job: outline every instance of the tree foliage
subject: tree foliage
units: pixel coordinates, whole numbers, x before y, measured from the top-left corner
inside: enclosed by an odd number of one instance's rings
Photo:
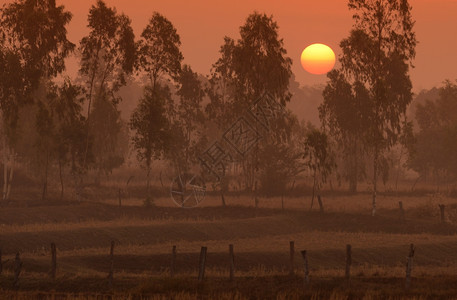
[[[145,88],[144,96],[140,100],[139,104],[132,114],[129,125],[134,134],[132,137],[133,146],[137,153],[138,160],[143,163],[147,171],[148,183],[148,198],[149,196],[149,180],[152,162],[157,159],[163,156],[164,150],[169,142],[169,123],[166,114],[166,104],[171,97],[168,87],[164,87],[157,85],[155,89],[149,86]]]
[[[123,130],[123,124],[120,116],[120,112],[115,104],[114,104],[109,100],[109,96],[105,93],[102,94],[98,94],[94,101],[90,119],[88,124],[89,128],[89,134],[92,140],[93,138],[92,147],[93,162],[97,172],[96,180],[99,184],[101,175],[107,175],[111,173],[113,169],[120,167],[124,161],[125,148],[120,145],[125,142],[125,138],[122,138]]]
[[[136,48],[131,21],[126,15],[117,13],[116,9],[108,7],[103,0],[98,0],[96,4],[91,7],[88,17],[89,36],[84,36],[80,43],[81,60],[79,73],[84,77],[86,83],[88,104],[87,120],[86,147],[84,156],[87,160],[90,135],[92,134],[93,144],[93,149],[99,149],[94,166],[100,172],[109,172],[122,161],[115,153],[114,145],[117,145],[117,138],[120,133],[120,127],[117,120],[119,116],[117,105],[121,100],[115,93],[126,84],[126,76],[132,73],[136,57]],[[106,146],[110,149],[110,153],[104,158],[102,151],[107,150]],[[101,106],[107,109],[106,113],[99,110]],[[93,101],[97,102],[93,108]]]
[[[276,98],[283,104],[289,101],[291,96],[288,90],[291,73],[292,60],[287,55],[283,40],[279,36],[278,31],[279,27],[272,17],[254,12],[248,16],[244,25],[240,27],[240,39],[236,41],[228,37],[224,37],[224,43],[220,49],[220,57],[213,66],[210,81],[211,85],[210,94],[212,106],[212,112],[217,114],[217,106],[224,105],[227,111],[233,111],[238,114],[249,106],[252,102],[263,94],[268,93]]]
[[[136,55],[133,30],[131,27],[131,20],[123,14],[117,14],[116,8],[111,8],[106,5],[104,1],[98,0],[96,4],[91,7],[88,17],[88,27],[90,31],[88,36],[83,37],[79,46],[81,54],[80,68],[79,73],[85,77],[89,92],[88,97],[90,103],[93,92],[100,93],[108,93],[114,102],[118,101],[114,94],[120,87],[126,83],[125,76],[133,71],[134,64]]]
[[[178,78],[179,87],[177,93],[179,100],[175,108],[176,112],[173,118],[168,117],[170,128],[169,143],[167,147],[167,156],[174,164],[179,173],[187,172],[191,167],[197,163],[197,157],[204,151],[203,147],[206,140],[204,136],[204,125],[206,117],[202,107],[203,98],[205,94],[197,73],[193,72],[190,66],[184,64]]]
[[[6,133],[14,129],[17,121],[19,107],[31,99],[31,94],[38,86],[42,78],[48,79],[55,76],[65,70],[65,59],[75,47],[66,37],[66,25],[71,21],[71,13],[64,10],[64,6],[57,6],[54,0],[18,0],[8,4],[4,4],[0,12],[0,75],[1,83],[0,88],[1,106]],[[14,133],[8,136],[13,139]]]
[[[369,98],[369,92],[361,82],[356,82],[352,84],[347,80],[341,70],[334,70],[328,73],[329,81],[323,92],[324,101],[319,107],[319,115],[323,126],[329,133],[342,147],[340,154],[343,164],[343,175],[349,182],[349,190],[356,193],[358,180],[362,177],[363,173],[364,154],[366,149],[364,135],[366,135],[365,131],[369,124],[370,120],[368,117],[370,113],[369,102],[365,100]]]
[[[149,22],[141,35],[141,39],[137,44],[138,52],[137,69],[146,73],[150,81],[151,86],[155,87],[155,85],[162,76],[168,76],[176,80],[180,72],[183,56],[179,48],[181,44],[180,38],[172,23],[166,18],[158,12],[154,12]]]
[[[412,101],[411,83],[408,72],[415,54],[416,38],[413,29],[414,23],[411,13],[411,6],[407,0],[394,0],[390,1],[372,0],[349,0],[348,7],[353,13],[354,24],[349,36],[341,41],[342,54],[339,58],[341,65],[341,69],[331,73],[329,86],[338,86],[338,81],[350,83],[340,85],[343,91],[327,93],[326,101],[331,103],[331,98],[340,93],[348,95],[350,89],[355,97],[362,96],[365,103],[353,110],[351,115],[342,117],[356,119],[363,115],[366,119],[366,126],[361,137],[368,148],[373,158],[373,216],[376,210],[377,177],[380,171],[379,166],[383,153],[395,144],[401,132],[402,124],[407,106]],[[352,112],[347,110],[337,111],[335,105],[329,105],[327,111],[333,111],[333,116]],[[336,126],[341,126],[340,122],[331,122]],[[347,130],[342,126],[340,133]],[[347,100],[343,98],[339,101]]]
[[[236,41],[229,37],[224,37],[224,42],[220,49],[220,57],[213,65],[207,91],[210,101],[206,109],[210,122],[220,130],[225,130],[259,98],[267,93],[272,96],[283,105],[289,101],[291,96],[289,92],[289,81],[292,73],[291,68],[292,61],[288,56],[283,41],[279,36],[277,24],[271,16],[254,12],[248,16],[245,22],[240,28],[240,38]],[[263,145],[258,146],[253,154],[249,154],[241,161],[246,189],[251,189],[255,187],[256,173],[259,169],[259,152]],[[283,135],[285,128],[280,126],[281,122],[277,121],[277,130],[272,130],[277,137]]]
[[[412,169],[416,171],[424,178],[430,177],[440,181],[447,182],[454,181],[457,177],[457,93],[457,85],[449,81],[445,81],[444,85],[439,90],[439,97],[436,101],[426,100],[424,104],[419,103],[416,108],[416,119],[419,126],[419,130],[415,137],[415,143],[410,143],[408,164]]]
[[[325,133],[313,128],[306,136],[304,144],[304,154],[305,164],[311,171],[313,175],[313,185],[312,204],[314,199],[315,191],[320,189],[336,166],[334,157],[328,137]]]
[[[0,21],[0,102],[3,133],[4,200],[8,198],[10,189],[16,152],[14,148],[19,136],[17,128],[17,123],[21,107],[27,103],[31,103],[34,97],[39,95],[38,89],[41,83],[45,86],[49,85],[49,80],[55,77],[65,69],[65,59],[75,47],[66,37],[66,25],[71,21],[71,13],[65,11],[63,6],[56,6],[55,0],[17,0],[2,6]],[[50,113],[43,98],[37,102],[38,107],[37,124],[37,131],[47,137],[37,142],[42,146],[49,145],[50,135],[44,132],[52,125]]]

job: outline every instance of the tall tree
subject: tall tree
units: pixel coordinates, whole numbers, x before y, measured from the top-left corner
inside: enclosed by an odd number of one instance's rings
[[[93,108],[91,114],[91,118],[88,125],[90,135],[93,140],[92,149],[92,153],[94,160],[94,167],[97,173],[95,177],[96,181],[96,184],[100,184],[100,182],[102,175],[110,175],[113,169],[121,166],[124,161],[125,152],[125,148],[119,146],[119,141],[124,139],[120,136],[125,132],[122,130],[123,124],[120,116],[120,112],[117,108],[117,106],[110,101],[109,96],[105,93],[101,94],[98,94],[93,103]]]
[[[203,151],[202,147],[205,143],[203,135],[205,116],[201,105],[205,94],[197,73],[193,72],[190,66],[184,65],[179,75],[178,80],[179,87],[177,93],[179,97],[179,101],[176,107],[176,116],[171,124],[170,143],[167,150],[169,158],[172,160],[178,171],[180,173],[189,171],[190,167],[197,162],[198,155]]]
[[[259,180],[262,192],[269,196],[275,195],[282,196],[287,192],[287,186],[296,179],[296,176],[303,172],[306,168],[303,158],[303,139],[307,131],[306,127],[298,122],[297,116],[288,110],[282,118],[278,118],[271,126],[270,138],[268,138],[268,142],[261,144],[258,150],[259,160],[258,170],[259,174]]]
[[[457,157],[456,153],[457,145],[457,84],[449,81],[445,81],[443,86],[439,88],[439,97],[436,101],[431,100],[427,100],[423,103],[418,103],[415,116],[419,127],[415,139],[414,143],[409,143],[409,156],[407,164],[420,175],[424,179],[431,177],[436,181],[438,190],[440,187],[440,183],[455,183],[457,176]]]
[[[283,40],[279,36],[278,31],[279,27],[272,17],[255,12],[248,16],[244,25],[240,27],[240,39],[236,41],[228,37],[224,37],[224,43],[220,49],[221,56],[213,66],[211,74],[211,87],[210,94],[212,103],[222,102],[226,106],[230,106],[239,113],[251,105],[253,101],[265,93],[269,93],[284,104],[290,100],[289,85],[292,61],[287,55]]]
[[[166,87],[162,87],[159,85],[154,89],[148,85],[145,89],[145,93],[131,117],[129,125],[131,129],[135,132],[132,138],[134,147],[137,152],[137,156],[139,161],[144,163],[147,173],[147,200],[150,196],[150,173],[153,160],[161,157],[168,141],[169,124],[166,115],[166,104],[171,97],[170,90]]]
[[[12,179],[15,153],[14,148],[14,143],[17,138],[16,128],[19,110],[22,105],[32,99],[32,95],[39,85],[41,80],[48,80],[65,70],[65,59],[75,47],[66,37],[66,26],[71,19],[71,14],[64,10],[64,6],[56,6],[55,0],[18,0],[2,6],[0,21],[1,29],[0,42],[0,63],[2,67],[0,71],[1,87],[0,95],[1,99],[3,137],[4,190],[3,195],[4,200],[8,198]]]
[[[358,180],[363,176],[365,149],[364,141],[365,129],[369,126],[370,118],[369,120],[370,111],[369,102],[365,100],[369,98],[369,92],[362,83],[358,82],[352,84],[348,82],[345,76],[341,70],[334,70],[328,73],[329,81],[323,92],[324,101],[319,107],[319,115],[324,130],[328,132],[341,146],[341,154],[343,176],[349,181],[349,191],[353,193],[357,191],[357,186]]]
[[[42,175],[42,201],[46,200],[48,184],[48,176],[50,164],[50,160],[52,160],[53,153],[54,144],[53,146],[55,131],[55,125],[53,121],[52,111],[49,110],[46,106],[46,104],[40,101],[38,104],[38,111],[36,117],[36,123],[35,125],[37,130],[38,136],[35,147],[36,147],[37,158],[36,162],[39,162],[40,167]]]
[[[108,7],[104,1],[98,0],[96,4],[91,7],[88,17],[88,26],[90,30],[89,35],[83,38],[80,43],[81,59],[81,66],[79,72],[85,78],[87,89],[88,108],[87,113],[87,121],[91,124],[91,116],[93,100],[100,97],[108,97],[115,106],[121,99],[116,94],[120,87],[126,84],[126,76],[132,73],[136,57],[136,49],[133,30],[131,27],[131,20],[123,14],[118,14],[115,8]],[[85,157],[87,157],[89,142],[89,134],[90,126],[87,131]]]
[[[313,205],[316,189],[319,191],[322,186],[326,181],[328,177],[336,166],[334,156],[331,150],[330,143],[326,134],[318,130],[314,129],[307,134],[304,144],[304,153],[305,165],[313,172],[313,189],[312,193],[311,210]]]
[[[57,159],[61,189],[60,199],[64,198],[64,182],[63,175],[65,167],[69,167],[71,175],[75,177],[84,172],[85,167],[83,162],[85,146],[86,120],[83,114],[83,110],[82,106],[85,100],[83,96],[84,92],[82,87],[72,83],[67,77],[61,86],[55,86],[54,92],[51,98],[51,106],[53,114],[53,119],[55,124],[54,145]],[[93,159],[90,156],[89,160]]]
[[[349,0],[348,7],[353,13],[354,24],[349,36],[341,41],[342,54],[339,59],[341,63],[340,73],[344,75],[344,79],[351,85],[353,91],[361,90],[364,97],[363,111],[354,109],[352,118],[357,118],[361,114],[367,117],[368,123],[363,135],[365,145],[369,147],[373,160],[373,181],[372,216],[376,214],[377,179],[381,170],[379,166],[384,153],[397,142],[402,126],[406,109],[412,98],[412,86],[409,76],[409,68],[415,55],[416,38],[413,29],[414,23],[411,13],[411,6],[407,0]],[[330,77],[331,82],[337,80],[338,76]]]
[[[172,23],[159,13],[155,11],[141,35],[141,40],[137,43],[138,53],[138,58],[136,62],[136,68],[138,72],[145,75],[149,82],[145,89],[143,97],[132,115],[130,121],[130,128],[136,132],[132,138],[139,160],[144,163],[147,173],[147,196],[149,200],[150,178],[151,167],[153,160],[163,156],[165,149],[169,149],[169,145],[171,141],[170,136],[176,136],[177,130],[172,134],[172,125],[176,117],[176,109],[172,99],[170,89],[164,80],[169,79],[177,81],[181,70],[182,54],[179,48],[181,44],[180,38]]]
[[[245,23],[240,28],[240,37],[237,41],[228,37],[224,37],[224,43],[220,49],[220,57],[213,66],[208,91],[211,102],[207,107],[207,111],[211,120],[223,130],[238,118],[252,103],[267,92],[283,104],[287,103],[292,95],[288,91],[291,74],[291,59],[287,55],[283,40],[279,37],[277,24],[271,16],[254,12],[248,16]],[[258,155],[249,155],[242,160],[242,165],[246,188],[251,190],[255,185],[255,174],[258,167]]]

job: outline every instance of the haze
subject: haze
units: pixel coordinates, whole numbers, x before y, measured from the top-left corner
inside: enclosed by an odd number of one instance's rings
[[[226,1],[183,0],[159,1],[135,0],[128,1],[120,0],[109,0],[106,4],[116,7],[118,12],[123,12],[132,19],[132,26],[138,39],[154,10],[164,15],[174,24],[181,38],[184,62],[190,64],[198,73],[208,74],[211,67],[218,57],[218,52],[224,36],[237,37],[239,28],[244,22],[248,14],[254,11],[263,12],[268,15],[272,14],[279,27],[279,34],[284,40],[285,47],[293,61],[293,71],[298,82],[302,85],[325,84],[327,75],[311,75],[303,70],[299,61],[301,52],[309,44],[319,42],[329,45],[335,51],[337,58],[340,53],[339,43],[349,32],[352,20],[345,1],[339,0],[305,1],[294,0],[285,2],[268,0]],[[445,79],[457,79],[457,56],[455,50],[457,46],[457,38],[455,32],[457,25],[457,0],[412,0],[411,4],[413,8],[412,12],[416,23],[415,28],[418,40],[417,55],[414,62],[415,68],[410,71],[415,92],[438,85]],[[57,0],[57,4],[61,4],[73,13],[73,18],[68,27],[68,37],[76,45],[87,32],[87,15],[90,7],[96,1],[87,0],[73,1]],[[69,75],[74,76],[77,70],[76,63],[68,64]]]

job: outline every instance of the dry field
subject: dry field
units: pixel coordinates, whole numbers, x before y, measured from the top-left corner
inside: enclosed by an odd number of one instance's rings
[[[435,195],[413,196],[379,196],[378,214],[375,218],[370,216],[370,196],[367,192],[354,195],[332,195],[323,197],[325,212],[321,214],[316,206],[310,211],[310,198],[260,198],[259,207],[255,209],[253,197],[226,195],[227,207],[221,207],[219,197],[208,195],[199,208],[183,209],[175,207],[168,196],[155,198],[155,206],[144,207],[141,199],[132,197],[123,199],[121,208],[116,197],[100,197],[97,202],[92,201],[32,204],[27,206],[10,205],[0,208],[0,247],[2,251],[3,271],[0,277],[0,299],[273,299],[400,299],[457,298],[457,204],[455,199]],[[412,284],[410,290],[405,290],[405,264],[411,242],[416,245]],[[23,265],[18,291],[13,289],[13,261],[16,252],[20,252]],[[197,282],[200,246],[208,247],[205,281]],[[346,244],[353,245],[351,276],[349,283],[344,277]],[[236,273],[234,282],[229,281],[228,244],[234,244]],[[54,241],[57,246],[57,277],[53,281],[49,275],[51,264],[50,245]],[[303,263],[299,250],[307,250],[310,270],[310,285],[303,285]],[[115,241],[114,256],[114,279],[112,288],[108,283],[107,277],[110,267],[110,241]],[[294,276],[289,275],[289,241],[295,241]],[[172,279],[169,275],[172,245],[177,247],[176,274]],[[446,204],[446,222],[441,224],[438,204]],[[398,201],[402,201],[406,212],[404,221],[399,218]]]

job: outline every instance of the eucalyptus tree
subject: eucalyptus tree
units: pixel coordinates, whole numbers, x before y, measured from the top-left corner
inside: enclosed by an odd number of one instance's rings
[[[289,81],[292,73],[291,69],[292,61],[287,55],[283,40],[279,36],[278,25],[271,16],[254,12],[248,16],[245,22],[240,28],[240,37],[237,41],[229,37],[224,37],[224,42],[220,49],[220,57],[213,65],[210,78],[210,84],[207,91],[210,101],[206,109],[210,118],[221,130],[225,129],[253,104],[255,100],[267,92],[284,105],[290,100]],[[248,155],[241,161],[245,182],[246,189],[255,188],[255,175],[259,165],[258,153],[262,148],[262,144],[256,148],[256,152]],[[286,128],[277,128],[277,133]]]
[[[349,181],[349,191],[353,193],[357,191],[357,186],[359,179],[363,177],[366,152],[366,148],[364,137],[366,137],[365,129],[369,126],[370,122],[369,116],[370,112],[369,102],[365,100],[369,98],[369,93],[365,86],[359,82],[351,84],[341,70],[332,70],[328,75],[329,81],[323,92],[324,101],[319,107],[319,115],[324,130],[331,136],[332,136],[341,147],[341,151],[339,151],[341,157],[343,176]]]
[[[439,189],[441,183],[451,184],[455,186],[455,181],[457,178],[457,116],[457,84],[447,80],[439,89],[439,96],[436,100],[428,99],[422,103],[418,103],[416,109],[415,117],[419,128],[412,142],[407,143],[409,150],[408,166],[419,173],[420,177],[424,179],[433,178],[437,184],[437,189]]]
[[[68,167],[71,175],[75,176],[81,174],[84,169],[84,158],[86,125],[86,119],[83,114],[83,105],[85,100],[84,95],[84,89],[80,86],[71,82],[67,77],[61,86],[55,86],[51,95],[51,106],[53,114],[54,130],[53,141],[54,150],[56,154],[59,173],[59,178],[61,187],[60,198],[63,199],[64,195],[64,181],[63,177],[64,169]],[[92,160],[91,156],[88,160]]]
[[[177,81],[180,73],[183,56],[179,48],[181,44],[180,38],[173,24],[166,17],[155,11],[141,35],[141,39],[137,42],[138,56],[136,63],[136,68],[139,73],[145,75],[149,82],[145,88],[143,96],[131,117],[129,125],[134,134],[132,138],[134,147],[137,152],[137,156],[147,170],[147,196],[149,200],[150,175],[152,163],[155,159],[159,159],[169,147],[172,125],[177,117],[176,108],[172,99],[170,90],[165,80]]]
[[[232,104],[234,110],[241,111],[250,106],[255,99],[266,93],[271,94],[284,105],[290,100],[289,83],[292,73],[291,69],[292,61],[287,55],[283,40],[279,36],[278,32],[279,28],[278,24],[273,20],[273,16],[254,12],[247,17],[244,25],[240,27],[240,38],[236,41],[229,37],[224,37],[224,43],[220,49],[220,57],[212,67],[210,92],[212,103]]]
[[[147,199],[149,199],[150,183],[150,173],[153,160],[160,158],[163,154],[168,142],[169,136],[169,123],[166,114],[166,104],[171,97],[169,87],[157,85],[155,89],[150,86],[146,86],[143,98],[141,98],[137,107],[132,114],[129,124],[130,128],[136,132],[132,137],[133,146],[136,150],[138,160],[143,163],[147,173]]]
[[[203,150],[206,140],[204,136],[204,123],[206,118],[203,109],[202,104],[205,93],[197,73],[193,72],[192,68],[188,65],[184,65],[178,77],[178,88],[177,93],[179,100],[176,106],[176,117],[172,123],[170,123],[171,128],[170,137],[170,144],[167,148],[168,157],[173,161],[179,173],[188,171],[192,164],[197,163],[197,158]]]
[[[3,133],[3,158],[4,172],[3,201],[9,197],[13,172],[13,167],[16,154],[14,148],[16,142],[18,138],[17,123],[20,108],[26,103],[32,103],[35,97],[35,92],[41,83],[46,85],[48,81],[65,70],[65,58],[74,50],[74,45],[66,37],[67,32],[66,25],[70,22],[72,14],[64,10],[64,6],[57,6],[54,0],[17,0],[2,6],[0,13],[0,66],[0,96]],[[46,105],[42,105],[41,113],[48,109]]]
[[[122,147],[121,143],[125,142],[123,136],[125,133],[124,128],[124,124],[121,119],[120,114],[121,114],[116,105],[112,103],[107,92],[106,91],[99,93],[94,100],[93,107],[91,113],[91,118],[88,123],[90,135],[92,142],[91,152],[93,159],[94,169],[96,170],[95,179],[95,183],[99,186],[102,175],[108,176],[116,168],[121,166],[124,162],[124,158],[126,155],[126,147]]]
[[[326,181],[328,177],[336,166],[334,157],[328,137],[324,132],[314,129],[307,133],[304,144],[304,153],[305,165],[313,172],[313,184],[311,208],[312,208],[314,200],[316,189],[319,191],[322,186]]]
[[[364,96],[363,104],[355,108],[352,115],[346,117],[355,119],[361,116],[367,120],[366,125],[361,136],[373,159],[373,179],[372,216],[376,213],[377,178],[381,171],[380,164],[383,160],[384,153],[394,145],[400,135],[406,109],[412,98],[412,85],[409,76],[409,69],[415,56],[416,37],[413,30],[414,22],[411,13],[411,6],[407,0],[348,0],[348,7],[353,13],[354,24],[349,36],[341,41],[340,46],[343,52],[339,58],[342,67],[336,71],[344,77],[331,75],[329,85],[337,86],[337,80],[344,81],[350,84],[353,96]],[[327,107],[337,114],[336,105]],[[332,93],[328,93],[325,101],[329,102]]]
[[[181,70],[181,64],[183,56],[180,50],[181,41],[176,29],[169,20],[158,12],[154,12],[148,23],[142,33],[141,38],[137,44],[138,52],[138,56],[136,68],[147,76],[150,85],[154,90],[161,79],[170,78],[176,81]]]
[[[97,131],[97,127],[91,127],[92,122],[91,117],[93,101],[102,100],[108,98],[115,108],[120,99],[116,94],[120,87],[126,84],[126,77],[133,72],[136,55],[136,48],[133,30],[131,26],[131,21],[125,14],[118,14],[115,8],[108,7],[104,1],[98,0],[96,4],[91,7],[88,17],[88,27],[90,31],[88,35],[82,38],[79,48],[81,55],[80,68],[79,72],[84,78],[87,91],[88,106],[87,111],[87,121],[89,125],[86,137],[85,158],[87,158],[90,138],[89,137],[91,131]],[[115,137],[118,133],[113,131],[109,133]],[[94,139],[94,143],[99,142]]]

